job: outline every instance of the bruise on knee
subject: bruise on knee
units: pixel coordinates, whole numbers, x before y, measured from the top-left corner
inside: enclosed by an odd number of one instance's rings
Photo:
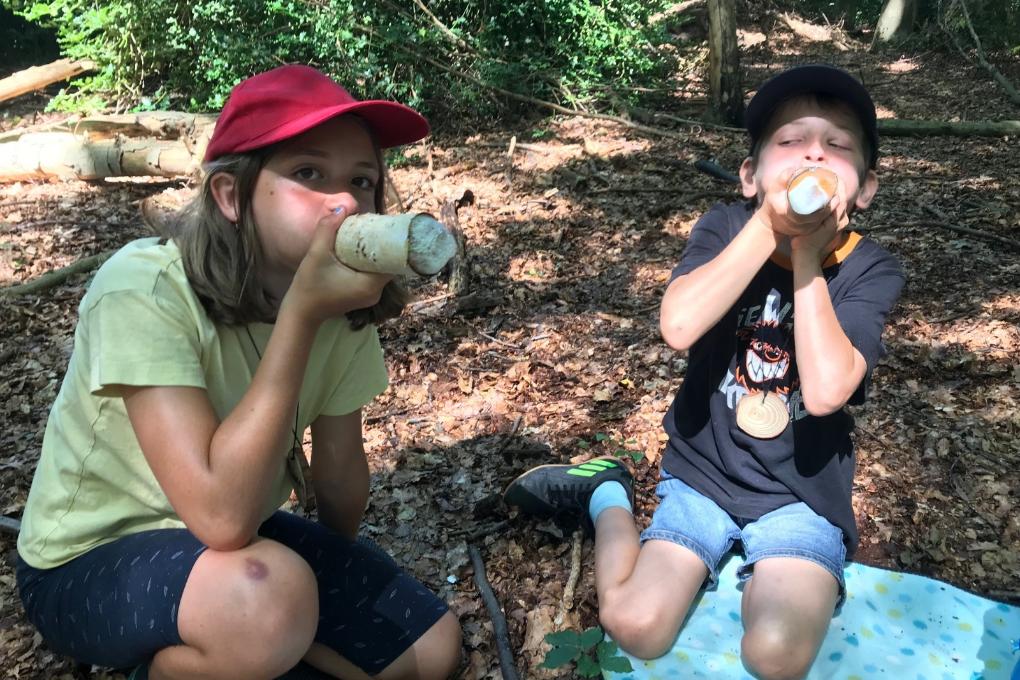
[[[265,563],[258,559],[250,557],[246,557],[245,560],[245,573],[247,577],[254,581],[262,581],[269,575],[269,568]]]

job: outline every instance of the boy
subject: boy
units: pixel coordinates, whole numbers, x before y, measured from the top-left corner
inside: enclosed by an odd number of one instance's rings
[[[657,490],[660,502],[648,529],[639,537],[632,516],[631,475],[613,459],[599,459],[580,465],[545,465],[521,475],[505,492],[506,501],[541,516],[575,513],[594,527],[596,580],[602,625],[625,651],[642,658],[655,658],[670,649],[692,602],[706,579],[715,582],[719,563],[735,541],[741,541],[747,559],[739,572],[744,581],[742,658],[748,671],[760,678],[801,678],[808,672],[834,611],[844,597],[843,564],[856,548],[857,534],[850,500],[853,470],[852,419],[842,407],[863,403],[868,376],[883,353],[880,337],[884,322],[904,283],[896,259],[875,243],[846,230],[852,211],[868,207],[877,189],[877,130],[874,106],[865,88],[848,73],[830,66],[810,65],[788,69],[763,85],[747,107],[746,122],[752,149],[739,170],[745,204],[716,206],[697,222],[662,301],[660,323],[662,336],[672,348],[690,351],[686,378],[663,422],[669,437]],[[797,215],[790,207],[785,189],[792,174],[803,166],[830,169],[839,179],[833,200],[809,216]],[[779,418],[758,423],[754,417],[778,405]]]

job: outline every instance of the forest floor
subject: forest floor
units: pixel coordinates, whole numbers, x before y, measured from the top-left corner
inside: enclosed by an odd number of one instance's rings
[[[407,210],[435,212],[469,190],[476,200],[458,213],[467,238],[469,288],[456,298],[441,279],[417,284],[418,302],[381,330],[392,385],[365,413],[373,492],[363,531],[450,603],[464,625],[464,678],[496,678],[499,672],[492,625],[474,582],[467,546],[476,545],[506,616],[516,661],[526,677],[567,677],[536,668],[545,656],[544,633],[597,624],[591,541],[582,544],[579,579],[570,602],[563,602],[572,560],[572,538],[505,508],[498,496],[507,482],[532,465],[621,453],[636,475],[636,519],[645,526],[655,505],[654,488],[663,441],[661,419],[684,376],[685,357],[668,349],[657,332],[658,302],[694,223],[715,201],[737,199],[736,188],[695,171],[693,161],[709,158],[734,171],[746,153],[746,137],[739,132],[674,122],[675,138],[642,135],[620,125],[578,117],[558,117],[507,128],[439,134],[406,150],[390,172]],[[932,576],[991,598],[1020,603],[1020,407],[1020,161],[1016,137],[886,137],[882,139],[878,198],[853,226],[900,257],[909,280],[884,336],[889,353],[876,371],[867,405],[854,409],[858,458],[854,505],[861,536],[859,562]],[[939,120],[1005,120],[1020,115],[988,73],[952,52],[872,53],[850,35],[824,37],[780,23],[742,28],[742,63],[748,89],[791,63],[825,61],[845,67],[867,83],[882,116]],[[152,194],[181,195],[191,188],[185,181],[126,181],[0,183],[0,285],[17,284],[148,233],[139,218],[139,202]],[[2,515],[18,519],[26,500],[48,412],[67,365],[78,304],[89,278],[83,274],[45,293],[0,301],[0,504]],[[14,538],[0,534],[0,678],[120,677],[101,669],[83,669],[52,653],[25,620],[14,586]],[[0,106],[0,131],[60,117],[43,111],[48,97],[34,94]],[[665,113],[695,119],[704,103],[704,84],[694,77]],[[1013,83],[1020,82],[1020,64],[1015,57],[998,65]]]

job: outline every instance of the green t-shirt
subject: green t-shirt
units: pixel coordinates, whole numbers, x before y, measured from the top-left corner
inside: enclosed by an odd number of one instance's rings
[[[17,550],[25,561],[36,568],[55,568],[96,546],[133,533],[154,529],[184,527],[154,476],[141,451],[121,398],[109,386],[191,386],[205,389],[220,420],[227,416],[246,392],[274,326],[256,323],[245,326],[218,326],[210,320],[186,278],[177,245],[149,238],[132,242],[111,257],[97,273],[79,307],[79,319],[68,369],[48,420],[40,458],[23,515]],[[345,415],[360,409],[387,387],[387,374],[377,333],[373,325],[355,332],[343,317],[323,324],[314,341],[299,398],[298,434],[320,415]],[[293,487],[286,470],[287,447],[279,455],[279,471],[272,495],[265,499],[263,517],[267,518],[287,500]]]

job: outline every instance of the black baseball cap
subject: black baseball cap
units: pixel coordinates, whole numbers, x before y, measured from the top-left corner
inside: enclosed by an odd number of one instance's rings
[[[744,117],[746,130],[750,133],[752,154],[760,139],[773,113],[782,102],[793,97],[808,94],[824,94],[843,101],[858,118],[869,143],[869,167],[873,169],[877,166],[878,152],[878,136],[875,106],[869,94],[860,81],[846,71],[833,66],[821,64],[807,64],[793,67],[776,75],[762,85],[748,104]]]

